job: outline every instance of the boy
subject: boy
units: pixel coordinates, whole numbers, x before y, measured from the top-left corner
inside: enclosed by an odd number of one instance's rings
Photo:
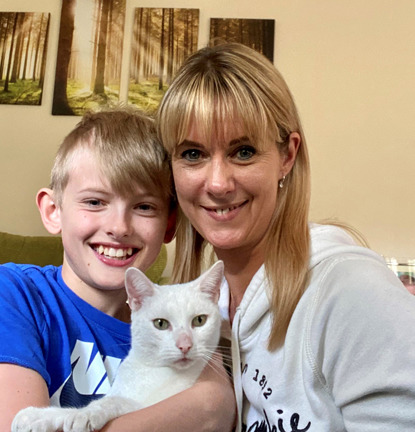
[[[42,188],[37,195],[37,203],[44,226],[52,234],[61,234],[64,248],[63,267],[4,264],[0,269],[0,431],[9,431],[11,422],[18,410],[30,405],[82,406],[107,392],[119,364],[130,348],[129,310],[124,287],[124,274],[126,269],[134,265],[145,272],[156,259],[163,241],[170,241],[174,233],[173,198],[169,162],[155,135],[153,121],[136,111],[120,109],[111,111],[87,114],[63,142],[57,154],[51,176],[51,188]]]

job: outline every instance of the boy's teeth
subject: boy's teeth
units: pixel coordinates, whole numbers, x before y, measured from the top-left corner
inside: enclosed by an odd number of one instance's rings
[[[104,255],[113,258],[124,258],[124,257],[132,255],[134,249],[130,248],[126,249],[110,248],[100,245],[96,250],[100,255]]]

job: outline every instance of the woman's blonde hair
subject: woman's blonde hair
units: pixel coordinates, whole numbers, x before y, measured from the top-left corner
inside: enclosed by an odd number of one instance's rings
[[[158,194],[164,199],[171,200],[173,196],[173,192],[170,163],[168,155],[157,137],[154,120],[133,107],[120,107],[115,109],[86,113],[78,124],[65,138],[58,150],[51,174],[51,186],[56,204],[61,206],[63,193],[68,182],[72,163],[76,152],[84,148],[93,151],[97,158],[99,167],[115,191],[122,196],[134,193],[137,183]]]
[[[157,115],[157,122],[160,138],[169,153],[173,153],[175,149],[187,136],[191,122],[196,121],[207,138],[213,125],[238,120],[249,139],[257,145],[273,139],[282,155],[286,151],[291,133],[296,132],[301,136],[301,142],[294,166],[286,177],[283,188],[278,191],[277,205],[269,228],[265,264],[266,272],[271,287],[270,298],[273,323],[268,348],[273,349],[283,342],[289,322],[296,306],[304,291],[307,283],[310,245],[308,226],[308,216],[310,193],[310,176],[308,152],[298,113],[292,96],[282,76],[264,56],[243,45],[232,43],[201,49],[186,60],[162,100]],[[187,281],[197,276],[201,271],[206,243],[183,213],[179,211],[176,242],[176,253],[173,278],[177,281]]]

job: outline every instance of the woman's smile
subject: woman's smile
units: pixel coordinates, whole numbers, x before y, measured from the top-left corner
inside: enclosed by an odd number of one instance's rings
[[[200,206],[204,209],[210,214],[213,219],[220,221],[226,221],[231,219],[237,216],[242,208],[243,208],[249,200],[246,200],[239,204],[232,204],[225,206],[218,207],[208,206]]]

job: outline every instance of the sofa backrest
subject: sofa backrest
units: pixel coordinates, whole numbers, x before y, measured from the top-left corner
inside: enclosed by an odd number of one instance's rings
[[[19,264],[33,264],[41,266],[50,265],[58,266],[62,264],[63,258],[63,247],[60,237],[44,236],[24,236],[0,232],[0,264],[11,262]],[[163,244],[159,255],[155,263],[147,270],[146,274],[154,283],[163,283],[162,275],[167,263],[167,250],[165,245]]]

